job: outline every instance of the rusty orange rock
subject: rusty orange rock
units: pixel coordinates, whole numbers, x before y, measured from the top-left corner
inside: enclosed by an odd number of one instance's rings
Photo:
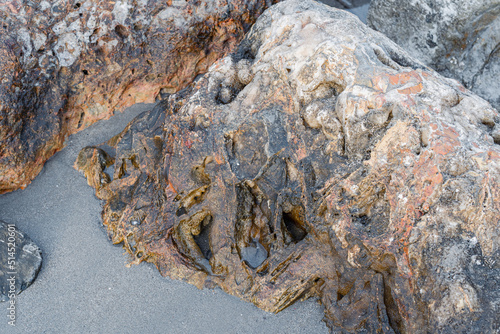
[[[52,2],[38,1],[11,1],[0,4],[0,119],[0,193],[23,188],[38,174],[46,160],[62,147],[67,136],[80,130],[101,119],[108,118],[115,111],[140,102],[154,102],[159,95],[175,92],[189,84],[197,75],[205,72],[214,61],[232,51],[259,14],[274,1],[263,0],[211,1],[74,1],[64,0]]]

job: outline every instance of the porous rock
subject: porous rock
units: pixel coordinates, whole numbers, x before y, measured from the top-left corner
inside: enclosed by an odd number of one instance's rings
[[[368,28],[352,15],[309,0],[292,0],[272,6],[260,17],[234,53],[215,63],[202,78],[131,122],[120,134],[101,146],[84,148],[75,165],[84,172],[99,198],[105,201],[102,217],[112,243],[122,243],[134,263],[153,262],[162,274],[200,286],[220,286],[223,290],[275,313],[302,299],[317,295],[325,307],[325,320],[333,332],[386,333],[483,333],[498,330],[499,281],[500,146],[494,143],[492,127],[498,128],[498,113],[488,103],[463,87],[459,82],[444,77],[423,65],[383,35]]]
[[[0,220],[0,302],[11,300],[15,300],[14,296],[29,287],[35,279],[40,269],[42,262],[42,256],[41,251],[37,245],[24,233],[18,230],[14,224],[8,224]]]
[[[444,75],[459,80],[469,89],[490,102],[495,108],[500,109],[500,35],[500,0],[424,0],[420,1],[408,0],[372,0],[368,17],[368,24],[373,28],[383,33],[407,50],[410,54]]]
[[[62,147],[67,136],[90,125],[97,120],[109,117],[113,112],[139,102],[154,102],[159,93],[171,93],[183,88],[215,61],[233,49],[258,16],[273,0],[208,0],[198,1],[170,0],[166,1],[136,0],[105,1],[101,0],[34,0],[0,2],[0,126],[0,193],[25,187],[40,171],[45,161]]]

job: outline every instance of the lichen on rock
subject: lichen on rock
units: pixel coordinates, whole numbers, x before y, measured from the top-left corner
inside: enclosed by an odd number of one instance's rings
[[[144,261],[154,263],[162,275],[187,281],[201,288],[217,286],[268,311],[278,312],[300,299],[318,296],[325,307],[325,320],[332,332],[387,333],[483,333],[497,330],[499,291],[500,146],[493,139],[499,118],[498,112],[455,80],[448,79],[426,67],[380,33],[371,30],[351,14],[308,0],[292,0],[272,6],[260,17],[234,53],[216,62],[203,77],[132,121],[121,133],[99,147],[86,148],[79,156],[75,167],[85,172],[98,197],[104,200],[103,222],[113,243],[122,243],[135,264]]]
[[[273,0],[160,1],[132,0],[109,1],[89,0],[26,1],[0,2],[0,126],[0,193],[26,187],[42,168],[45,161],[63,146],[66,137],[101,119],[107,118],[115,112],[138,102],[154,102],[158,95],[176,92],[187,85],[198,75],[204,73],[213,62],[233,50],[260,13],[271,4]]]

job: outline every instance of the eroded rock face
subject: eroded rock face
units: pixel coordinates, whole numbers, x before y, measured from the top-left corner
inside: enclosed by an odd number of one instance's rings
[[[15,302],[15,295],[23,291],[33,283],[41,267],[42,261],[42,253],[38,246],[24,233],[20,231],[12,224],[8,224],[0,220],[0,302],[12,300]]]
[[[424,66],[383,35],[366,27],[354,15],[307,0],[291,0],[268,9],[251,29],[235,53],[215,63],[204,77],[135,119],[123,132],[99,147],[84,148],[75,165],[84,172],[99,198],[104,199],[103,222],[113,243],[122,243],[135,264],[144,261],[155,263],[162,275],[184,280],[199,287],[219,285],[223,290],[275,313],[303,298],[318,295],[325,306],[325,319],[332,332],[395,333],[459,332],[482,333],[498,330],[499,289],[500,148],[491,136],[499,129],[497,111],[454,80],[447,79]]]
[[[204,73],[213,62],[233,49],[261,12],[274,1],[270,0],[162,1],[143,0],[105,1],[96,0],[76,1],[65,0],[50,1],[8,1],[0,4],[0,133],[0,193],[25,187],[39,172],[47,159],[62,147],[66,137],[100,119],[109,117],[113,112],[139,102],[153,102],[159,93],[172,93],[187,85],[200,73]]]
[[[421,1],[403,0],[372,0],[368,18],[368,24],[375,29],[383,33],[407,50],[411,54],[444,75],[458,79],[469,89],[489,101],[495,108],[500,109],[500,49],[500,0],[425,0]]]

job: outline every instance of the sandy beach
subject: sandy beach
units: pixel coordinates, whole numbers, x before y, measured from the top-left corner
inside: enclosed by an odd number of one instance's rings
[[[146,263],[129,268],[125,266],[128,260],[121,247],[112,245],[108,240],[100,219],[101,205],[83,176],[72,167],[80,149],[86,146],[99,144],[122,130],[130,120],[141,112],[150,109],[153,105],[135,105],[123,113],[119,113],[110,119],[98,123],[68,139],[65,148],[50,159],[40,174],[27,188],[0,196],[0,218],[15,225],[29,236],[42,249],[43,255],[42,269],[32,286],[17,296],[15,328],[7,324],[7,303],[0,303],[0,333],[207,333],[329,333],[322,320],[323,315],[322,309],[316,299],[298,303],[276,315],[264,312],[253,305],[242,301],[219,290],[200,290],[186,283],[162,277],[154,266]]]

